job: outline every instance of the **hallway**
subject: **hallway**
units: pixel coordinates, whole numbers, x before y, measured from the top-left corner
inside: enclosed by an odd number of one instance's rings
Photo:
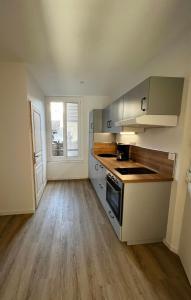
[[[152,300],[166,300],[191,299],[191,289],[178,257],[172,253],[162,244],[130,246],[119,242],[88,180],[79,180],[75,181],[64,181],[48,183],[45,192],[35,215],[30,217],[25,215],[0,217],[0,300],[29,300],[47,300],[108,299],[137,300],[141,299]]]

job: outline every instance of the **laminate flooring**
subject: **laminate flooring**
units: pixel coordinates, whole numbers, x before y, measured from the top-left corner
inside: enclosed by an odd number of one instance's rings
[[[0,216],[0,299],[5,300],[78,300],[104,299],[113,300],[159,300],[177,300],[191,299],[191,289],[182,266],[178,257],[167,249],[162,243],[145,245],[128,246],[118,240],[92,187],[88,180],[79,180],[48,183],[35,215]]]

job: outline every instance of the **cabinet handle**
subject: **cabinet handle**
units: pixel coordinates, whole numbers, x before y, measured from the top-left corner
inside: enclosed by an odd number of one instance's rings
[[[147,109],[143,108],[144,102],[145,99],[146,101],[146,97],[143,97],[141,100],[141,110],[143,111],[147,111],[145,110]]]
[[[98,171],[98,164],[95,164],[95,170]]]
[[[93,129],[93,121],[91,124],[91,129]]]
[[[109,128],[109,121],[107,121],[107,128]]]

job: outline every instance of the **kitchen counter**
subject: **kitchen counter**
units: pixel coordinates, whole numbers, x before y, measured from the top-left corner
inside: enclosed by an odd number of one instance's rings
[[[158,174],[160,173],[152,174],[144,174],[126,175],[122,175],[114,169],[117,168],[125,168],[140,167],[144,167],[149,168],[149,167],[143,164],[132,161],[119,161],[115,159],[117,158],[107,158],[99,157],[98,155],[94,154],[95,159],[99,161],[106,169],[112,173],[120,180],[124,183],[139,182],[148,182],[167,181],[171,181],[174,179],[171,177],[166,176],[163,174]]]

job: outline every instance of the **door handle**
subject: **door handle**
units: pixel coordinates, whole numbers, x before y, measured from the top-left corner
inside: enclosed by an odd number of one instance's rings
[[[40,156],[36,154],[35,153],[34,151],[33,156],[33,164],[36,164],[36,158],[38,158]]]

